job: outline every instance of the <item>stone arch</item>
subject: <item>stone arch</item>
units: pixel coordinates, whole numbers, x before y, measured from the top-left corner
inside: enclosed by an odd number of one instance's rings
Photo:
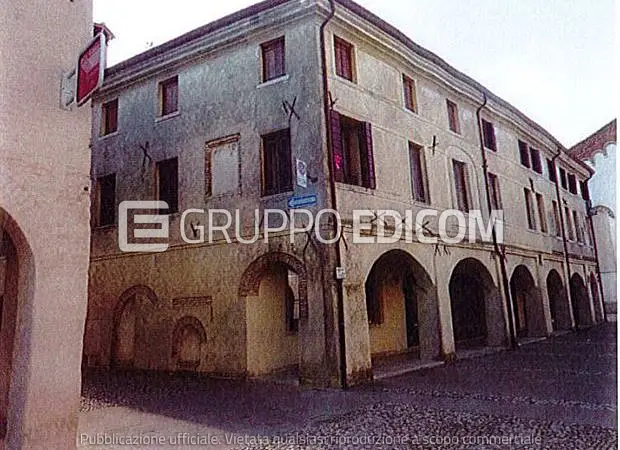
[[[564,330],[568,330],[572,328],[572,319],[570,309],[569,298],[562,278],[556,269],[551,269],[548,274],[546,280],[547,297],[548,297],[553,330],[555,331]]]
[[[140,317],[140,305],[138,299],[145,298],[150,306],[155,306],[158,301],[157,295],[152,289],[144,285],[135,285],[122,293],[119,298],[113,312],[112,325],[112,334],[110,356],[110,365],[115,367],[124,368],[130,368],[134,367],[137,354],[138,343],[140,331],[138,321]]]
[[[490,272],[482,262],[475,258],[465,258],[457,263],[452,272],[449,284],[449,288],[454,338],[456,348],[464,348],[489,345],[494,346],[506,345],[506,338],[503,300],[494,282]]]
[[[406,352],[416,352],[421,359],[431,359],[439,355],[440,345],[438,325],[438,314],[436,290],[431,277],[415,257],[405,250],[395,249],[383,253],[372,263],[365,280],[365,293],[368,318],[371,355],[379,356],[383,354]]]
[[[512,306],[515,328],[518,337],[532,336],[545,336],[547,331],[542,298],[533,276],[527,266],[520,264],[514,270],[510,280],[510,286],[512,301]]]
[[[599,292],[599,285],[597,277],[592,271],[589,277],[589,283],[590,293],[592,300],[594,309],[595,317],[595,322],[599,323],[604,321],[604,315],[603,306]]]
[[[583,328],[593,325],[593,321],[592,312],[590,306],[590,298],[584,281],[580,274],[574,273],[570,280],[570,286],[571,304],[576,328]]]
[[[206,343],[207,337],[205,329],[201,321],[197,318],[193,316],[184,316],[176,322],[172,337],[172,357],[175,362],[175,368],[183,370],[197,370],[202,362],[202,346]]]
[[[13,217],[0,206],[0,276],[4,277],[0,285],[0,443],[5,436],[10,424],[18,426],[24,406],[24,397],[23,388],[12,383],[15,375],[28,373],[25,367],[30,358],[30,348],[28,338],[29,331],[32,327],[31,309],[34,296],[35,264],[33,253],[25,234]],[[27,381],[22,381],[21,386],[25,385]]]

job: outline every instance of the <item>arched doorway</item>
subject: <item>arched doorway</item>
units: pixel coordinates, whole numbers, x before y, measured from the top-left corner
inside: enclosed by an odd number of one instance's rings
[[[479,261],[473,258],[468,258],[459,262],[453,270],[449,285],[449,290],[451,306],[453,330],[456,350],[491,345],[505,345],[504,323],[502,313],[501,297],[487,268]]]
[[[542,298],[533,278],[528,268],[524,265],[520,265],[515,268],[510,281],[510,285],[515,323],[515,327],[518,337],[544,336],[546,333],[546,328],[543,309]]]
[[[138,285],[127,290],[121,295],[114,311],[113,320],[113,330],[110,366],[114,368],[124,369],[139,368],[147,368],[144,364],[146,348],[152,347],[153,343],[146,342],[146,331],[143,326],[143,319],[145,308],[156,303],[157,298],[154,292],[146,286]]]
[[[15,405],[11,394],[12,376],[18,369],[16,365],[27,360],[28,356],[24,354],[24,349],[18,346],[19,327],[28,330],[31,325],[29,316],[23,314],[23,307],[30,302],[33,294],[34,266],[34,261],[31,250],[22,232],[10,215],[0,208],[0,448],[10,422],[16,423],[19,419],[16,415],[20,405]]]
[[[174,365],[176,369],[187,371],[197,371],[202,363],[203,346],[206,341],[206,332],[200,320],[192,316],[185,316],[177,321],[173,334],[173,342],[172,357],[175,363]]]
[[[298,371],[300,357],[299,344],[300,321],[304,319],[304,312],[307,307],[307,279],[305,266],[293,256],[278,251],[261,256],[251,264],[242,276],[239,295],[245,299],[246,315],[246,333],[247,367],[248,375],[253,376],[282,371]]]
[[[391,250],[379,257],[372,266],[365,283],[365,291],[369,330],[371,356],[375,357],[408,351],[419,357],[433,358],[438,352],[438,344],[435,296],[431,279],[421,265],[407,252],[400,250]]]
[[[584,280],[579,274],[575,273],[570,280],[570,290],[575,326],[578,328],[588,327],[593,325],[588,292]]]
[[[572,328],[568,297],[567,292],[560,275],[555,269],[552,269],[547,276],[546,284],[547,294],[549,302],[553,331],[568,330]]]
[[[589,279],[590,290],[591,296],[593,303],[595,315],[596,322],[599,323],[604,321],[604,314],[603,307],[599,293],[599,286],[596,275],[593,273],[591,273]]]

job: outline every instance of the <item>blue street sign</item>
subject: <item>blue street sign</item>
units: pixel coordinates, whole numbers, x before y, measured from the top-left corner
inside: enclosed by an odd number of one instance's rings
[[[318,203],[318,198],[316,194],[310,194],[312,195],[297,196],[293,196],[288,198],[288,207],[292,209],[296,209],[309,207],[314,206]]]

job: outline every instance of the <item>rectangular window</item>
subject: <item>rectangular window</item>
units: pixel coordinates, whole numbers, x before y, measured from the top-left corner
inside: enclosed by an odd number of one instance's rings
[[[407,109],[414,112],[417,112],[417,100],[416,89],[414,80],[410,78],[403,74],[404,104]]]
[[[105,226],[114,225],[116,213],[116,174],[111,174],[97,179],[97,183],[98,201],[99,205],[98,224],[100,226]]]
[[[453,160],[453,164],[454,184],[456,196],[456,208],[464,212],[468,212],[470,209],[470,205],[468,188],[466,164],[460,161]]]
[[[528,168],[532,167],[531,166],[530,161],[530,154],[528,150],[528,144],[523,141],[519,140],[518,142],[520,157],[520,161],[522,165]]]
[[[568,239],[572,241],[573,240],[575,240],[575,236],[571,213],[569,208],[565,206],[565,221],[568,234]]]
[[[354,52],[353,45],[338,37],[334,37],[335,56],[336,74],[341,77],[353,82],[354,80]]]
[[[102,136],[108,135],[117,131],[118,127],[118,98],[110,101],[103,104],[102,107],[101,125],[100,134]]]
[[[584,242],[583,232],[583,228],[582,228],[580,219],[578,214],[577,211],[573,210],[572,213],[573,221],[575,228],[577,241],[581,243]]]
[[[262,164],[263,162],[263,195],[265,196],[288,192],[293,189],[292,170],[292,163],[290,129],[285,129],[264,136],[262,137],[263,153]]]
[[[586,180],[582,180],[581,182],[580,180],[580,185],[581,195],[583,199],[587,201],[590,200],[590,196],[589,191],[588,184]]]
[[[482,126],[484,147],[491,150],[497,151],[496,139],[494,127],[492,123],[482,119]]]
[[[158,197],[159,201],[164,201],[169,205],[168,214],[172,214],[178,212],[178,158],[174,158],[162,161],[157,163],[157,175]]]
[[[527,218],[528,228],[532,230],[536,230],[536,226],[534,208],[532,194],[531,190],[524,188],[524,192],[526,208],[526,212]]]
[[[265,82],[285,75],[285,37],[280,37],[280,38],[261,44],[262,60],[262,72],[263,82]]]
[[[413,200],[424,203],[430,203],[427,188],[427,184],[425,162],[423,150],[423,147],[411,142],[409,143],[410,165]]]
[[[160,83],[159,87],[160,107],[160,116],[165,116],[174,113],[178,111],[178,76],[175,76]]]
[[[489,191],[492,210],[502,210],[502,205],[500,189],[498,176],[496,174],[488,172]]]
[[[530,148],[530,152],[532,168],[535,172],[541,174],[543,173],[541,157],[540,152],[539,150],[532,148]]]
[[[577,185],[576,178],[574,174],[569,174],[568,177],[568,188],[569,192],[573,194],[577,194]]]
[[[457,105],[453,102],[447,99],[446,102],[448,115],[449,125],[450,130],[460,135],[460,123],[458,109]]]
[[[560,175],[561,188],[566,189],[568,188],[566,171],[562,168],[560,167],[559,171]]]
[[[536,193],[536,198],[538,213],[540,224],[540,228],[543,233],[548,232],[545,206],[543,197],[540,193]]]
[[[547,159],[547,164],[549,180],[553,182],[553,183],[557,183],[557,174],[556,167],[554,161],[548,158]]]
[[[372,127],[370,123],[357,121],[341,115],[335,111],[331,111],[331,119],[334,174],[337,182],[360,186],[372,189],[376,189]]]
[[[553,216],[555,232],[556,236],[560,236],[562,235],[560,219],[560,214],[557,201],[552,201],[553,209]]]

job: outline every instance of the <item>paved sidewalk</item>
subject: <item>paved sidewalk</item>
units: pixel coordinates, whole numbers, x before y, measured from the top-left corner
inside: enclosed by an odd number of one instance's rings
[[[131,448],[218,449],[240,448],[279,449],[404,449],[421,448],[470,449],[526,448],[539,449],[617,449],[617,408],[616,331],[614,323],[589,330],[555,337],[523,346],[519,350],[502,352],[380,380],[373,385],[348,390],[306,390],[291,385],[260,382],[239,382],[139,373],[109,376],[91,374],[84,383],[83,411],[80,420],[81,448],[126,448],[119,439],[129,437],[147,444]],[[97,438],[117,441],[114,445],[85,445],[88,439],[95,444]]]

